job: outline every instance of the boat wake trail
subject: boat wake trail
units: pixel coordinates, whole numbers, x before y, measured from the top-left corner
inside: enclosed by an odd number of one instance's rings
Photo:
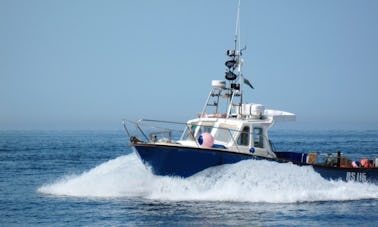
[[[378,199],[378,185],[336,181],[327,181],[309,167],[300,167],[288,163],[284,164],[266,161],[249,160],[230,165],[226,165],[210,168],[186,179],[170,177],[155,176],[144,166],[134,153],[108,161],[80,175],[65,176],[53,183],[44,185],[39,188],[38,192],[46,194],[65,196],[110,198],[125,197],[139,197],[148,199],[161,200],[183,201],[187,200],[214,201],[264,202],[273,203],[285,203],[340,200]]]

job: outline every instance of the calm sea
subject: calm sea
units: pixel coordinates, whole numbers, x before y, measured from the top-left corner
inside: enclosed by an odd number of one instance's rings
[[[378,185],[324,180],[309,167],[300,167],[292,165],[252,160],[208,169],[192,177],[185,179],[154,176],[141,163],[128,145],[128,141],[123,131],[0,131],[0,226],[127,226],[144,225],[151,226],[194,225],[217,226],[229,225],[260,226],[378,226]],[[273,131],[270,135],[278,150],[335,152],[339,150],[352,158],[368,157],[373,158],[378,157],[378,131]]]

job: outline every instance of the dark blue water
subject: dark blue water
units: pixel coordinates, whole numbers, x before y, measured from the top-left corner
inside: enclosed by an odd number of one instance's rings
[[[253,160],[209,169],[187,179],[153,176],[140,162],[128,146],[128,142],[122,131],[72,131],[1,131],[0,136],[0,226],[46,225],[51,226],[78,226],[171,225],[207,225],[290,226],[351,225],[376,226],[378,222],[378,186],[369,184],[334,182],[324,180],[310,168]],[[339,150],[352,158],[369,157],[378,157],[378,131],[273,131],[270,136],[278,149],[296,151],[316,151],[335,152]]]

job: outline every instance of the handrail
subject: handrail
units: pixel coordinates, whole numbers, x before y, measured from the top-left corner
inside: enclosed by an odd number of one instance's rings
[[[194,126],[202,126],[202,124],[189,123],[185,123],[172,121],[159,120],[147,119],[141,119],[137,121],[137,122],[125,119],[122,121],[125,130],[128,136],[131,137],[133,136],[126,124],[126,122],[135,125],[137,132],[139,132],[146,140],[146,142],[153,142],[152,138],[149,138],[146,134],[142,127],[143,122],[149,122],[169,124],[185,125],[188,135],[191,140],[195,142],[197,148],[200,148],[200,145],[198,141],[195,137],[195,133],[192,129],[191,127]],[[242,131],[228,128],[212,126],[209,127],[224,130],[226,130],[232,142],[234,147],[236,148],[239,153],[241,151],[237,142],[238,137],[236,136],[235,136],[234,132],[237,132],[239,136],[241,132],[242,133],[247,133]],[[153,134],[165,133],[173,131],[179,132],[183,130],[177,130],[169,128],[163,127],[151,126],[150,124],[149,128],[153,128],[158,129],[163,131],[159,132],[150,132]],[[251,138],[250,135],[254,133],[248,132],[248,137]],[[266,137],[264,134],[264,138],[267,139]],[[252,139],[253,141],[253,136]]]
[[[131,137],[131,134],[127,128],[125,120],[126,121],[128,121],[124,119],[123,121],[122,119],[122,123],[125,130],[128,136]]]
[[[198,149],[200,146],[199,142],[198,141],[197,139],[196,141],[193,130],[189,127],[189,124],[186,124],[186,129],[188,130],[188,134],[189,133],[192,140],[195,141],[195,142],[197,146]]]
[[[140,127],[138,122],[133,121],[125,119],[123,119],[122,123],[124,128],[126,132],[130,138],[133,137],[133,136],[129,130],[126,124],[127,121],[129,123],[135,125],[136,129],[144,136],[147,141],[149,140],[148,138]]]
[[[146,119],[142,119],[138,120],[140,122],[144,121],[153,122],[166,123],[181,124],[186,124],[188,123],[178,122],[170,121],[160,120]]]

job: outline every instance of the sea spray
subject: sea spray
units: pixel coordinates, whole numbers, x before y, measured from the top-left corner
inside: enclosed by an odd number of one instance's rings
[[[146,188],[145,185],[154,177],[140,162],[134,154],[129,155],[121,156],[115,159],[106,162],[90,170],[78,175],[73,175],[65,176],[62,178],[51,184],[47,184],[39,188],[38,191],[46,194],[70,196],[87,197],[113,197],[136,196],[142,196]]]
[[[279,163],[260,160],[248,160],[237,163],[209,168],[189,178],[183,178],[153,175],[149,169],[144,166],[135,153],[131,153],[106,162],[90,170],[78,175],[65,176],[53,183],[44,185],[37,190],[41,193],[66,196],[115,198],[122,197],[141,197],[146,199],[180,201],[190,200],[215,201],[265,202],[272,203],[286,203],[337,200],[352,200],[378,198],[378,185],[351,182],[329,181],[324,179],[310,167],[302,167],[287,163]]]

